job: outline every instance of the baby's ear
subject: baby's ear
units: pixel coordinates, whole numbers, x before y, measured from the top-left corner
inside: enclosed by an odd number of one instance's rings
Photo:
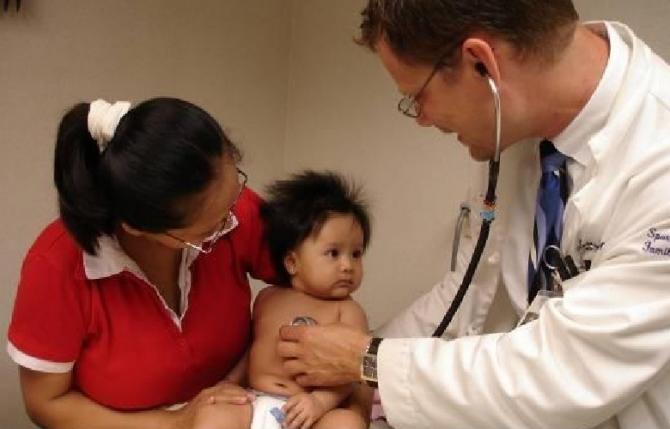
[[[297,266],[296,255],[294,251],[289,251],[291,252],[288,252],[284,259],[284,266],[289,275],[292,277],[297,273]]]

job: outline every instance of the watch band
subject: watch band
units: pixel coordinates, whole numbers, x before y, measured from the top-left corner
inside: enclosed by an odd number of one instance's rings
[[[378,386],[377,373],[377,355],[380,343],[384,338],[373,337],[367,347],[362,357],[361,363],[360,376],[363,381],[370,386],[375,388]]]
[[[377,355],[379,346],[383,338],[375,337],[373,337],[370,342],[367,348],[366,353],[366,354]]]

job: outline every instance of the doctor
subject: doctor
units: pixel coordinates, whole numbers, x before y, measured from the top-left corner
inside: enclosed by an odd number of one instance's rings
[[[461,246],[459,268],[370,338],[341,326],[283,327],[278,347],[287,367],[303,385],[329,385],[361,380],[377,385],[389,423],[396,428],[669,428],[670,416],[670,68],[623,24],[605,22],[581,24],[570,0],[370,0],[364,10],[360,43],[374,50],[404,97],[398,108],[422,126],[433,126],[455,135],[477,161],[494,156],[494,112],[488,77],[498,86],[502,104],[502,147],[519,153],[518,161],[503,160],[500,168],[519,171],[514,195],[502,195],[498,202],[498,217],[471,288],[442,339],[429,338],[455,294],[473,249],[473,239]],[[562,282],[563,296],[547,300],[535,319],[504,334],[480,335],[497,287],[507,294],[520,320],[539,289],[559,290],[542,261],[542,249],[553,241],[564,256],[570,256],[579,274]],[[561,202],[556,223],[542,202],[553,176]],[[560,160],[546,179],[541,179],[541,166],[549,156]]]

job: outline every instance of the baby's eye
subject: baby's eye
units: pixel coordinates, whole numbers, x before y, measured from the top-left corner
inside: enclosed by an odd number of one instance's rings
[[[358,259],[362,257],[363,253],[363,251],[361,250],[355,250],[352,254],[353,258]]]
[[[339,256],[339,251],[336,249],[329,249],[328,251],[327,249],[326,255],[331,257],[336,258]]]

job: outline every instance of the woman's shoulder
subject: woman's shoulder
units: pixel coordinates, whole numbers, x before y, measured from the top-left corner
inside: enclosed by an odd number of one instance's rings
[[[254,213],[258,213],[263,202],[263,199],[259,196],[257,192],[247,186],[243,191],[240,195],[239,199],[235,205],[234,212],[241,216],[248,215]]]
[[[263,203],[263,199],[253,190],[249,188],[245,188],[235,205],[233,212],[239,223],[240,231],[243,231],[242,235],[248,240],[250,236],[256,236],[263,228],[263,222],[261,216],[261,207]]]
[[[19,351],[12,356],[19,365],[47,372],[68,370],[78,356],[83,339],[89,326],[90,314],[90,291],[84,276],[82,252],[71,237],[60,220],[56,220],[47,226],[39,235],[31,247],[24,260],[16,293],[10,326],[8,330],[8,338],[12,346]]]
[[[61,219],[56,219],[44,228],[32,244],[27,253],[24,263],[34,260],[38,260],[47,264],[55,268],[70,269],[80,266],[83,264],[82,251],[68,232]]]

